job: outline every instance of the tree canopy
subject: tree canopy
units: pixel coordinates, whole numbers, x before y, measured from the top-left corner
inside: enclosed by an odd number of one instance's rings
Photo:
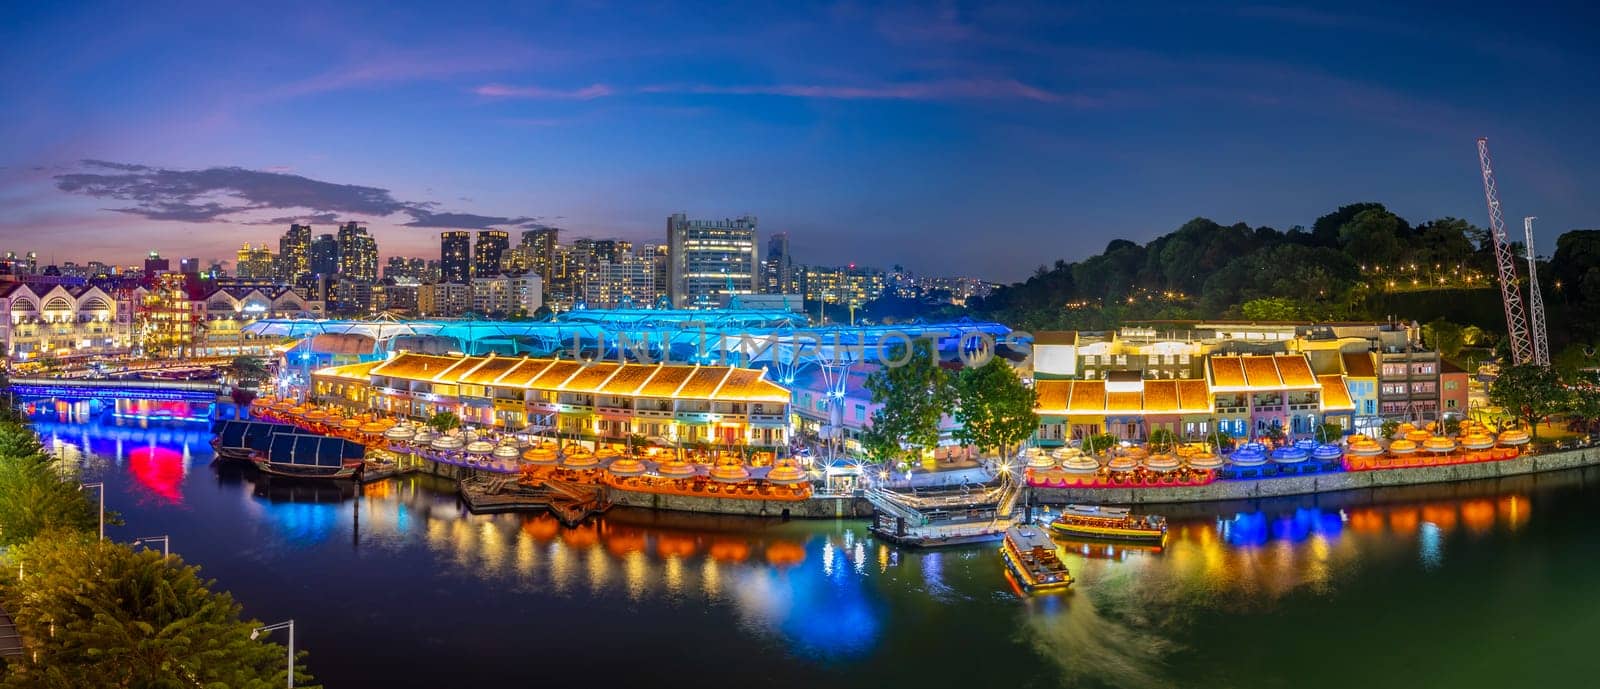
[[[1488,396],[1492,403],[1501,407],[1507,412],[1527,423],[1532,437],[1537,438],[1537,424],[1552,415],[1563,410],[1569,403],[1568,393],[1555,369],[1548,367],[1528,364],[1505,367],[1489,387]]]
[[[996,450],[1006,457],[1010,448],[1023,442],[1037,430],[1039,421],[1035,408],[1036,396],[1034,389],[1024,384],[1010,364],[1000,357],[992,357],[982,366],[965,368],[955,377],[954,386],[956,405],[954,416],[959,425],[953,435],[962,445]]]
[[[920,341],[908,350],[904,345],[895,347],[887,360],[892,364],[880,368],[868,376],[864,386],[872,393],[872,401],[881,406],[872,413],[871,427],[863,442],[874,458],[881,461],[897,455],[896,450],[918,450],[935,446],[938,442],[941,417],[951,410],[953,393],[949,373],[941,368],[927,343]]]

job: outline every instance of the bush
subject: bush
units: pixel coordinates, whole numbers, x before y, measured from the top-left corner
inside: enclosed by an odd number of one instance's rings
[[[1177,435],[1171,430],[1164,428],[1158,428],[1149,433],[1148,443],[1152,450],[1160,449],[1163,450],[1169,450],[1177,443],[1178,439]]]
[[[1380,429],[1381,435],[1385,438],[1392,438],[1398,429],[1400,422],[1390,419],[1383,422]]]
[[[1085,438],[1082,442],[1082,450],[1088,454],[1094,454],[1103,452],[1117,445],[1120,441],[1115,435],[1107,433],[1102,433]]]

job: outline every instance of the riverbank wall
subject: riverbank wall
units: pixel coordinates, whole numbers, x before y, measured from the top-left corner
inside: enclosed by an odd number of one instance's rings
[[[607,498],[613,505],[648,509],[717,514],[772,517],[829,519],[870,517],[872,512],[871,504],[864,498],[849,496],[814,496],[805,500],[787,501],[665,494],[620,490],[613,488],[607,491]]]
[[[1600,448],[1585,448],[1523,456],[1508,460],[1444,466],[1364,471],[1348,471],[1246,480],[1221,480],[1202,486],[1180,487],[1106,488],[1028,488],[1032,501],[1037,504],[1089,503],[1094,504],[1158,504],[1255,500],[1268,498],[1400,486],[1445,483],[1505,477],[1575,468],[1600,464]]]

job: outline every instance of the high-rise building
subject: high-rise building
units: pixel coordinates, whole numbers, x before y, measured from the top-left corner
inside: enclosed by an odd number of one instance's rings
[[[542,277],[546,286],[551,284],[553,277],[552,270],[559,232],[557,228],[543,227],[523,231],[519,246],[528,264],[526,269]]]
[[[384,271],[383,278],[399,284],[409,284],[413,285],[432,281],[428,271],[427,261],[421,258],[412,258],[392,256],[387,261]]]
[[[274,257],[267,244],[262,244],[257,248],[246,242],[238,251],[235,266],[235,276],[241,278],[274,278]]]
[[[417,289],[417,308],[419,316],[426,318],[431,317],[448,317],[461,315],[472,308],[472,285],[465,283],[440,282],[433,284],[424,284]]]
[[[719,221],[691,220],[681,213],[668,217],[669,270],[669,296],[674,308],[714,308],[722,295],[752,294],[755,290],[756,258],[755,237],[758,219],[750,215]]]
[[[446,231],[441,233],[440,281],[465,285],[471,280],[471,233],[466,231]]]
[[[146,258],[144,262],[143,273],[146,280],[153,279],[155,276],[163,273],[170,272],[170,262],[168,259],[161,257],[157,251],[152,250]],[[30,260],[29,273],[33,272],[32,263],[34,262]]]
[[[484,230],[478,232],[476,244],[474,248],[472,273],[473,277],[493,277],[501,274],[501,261],[509,246],[509,236],[508,232],[497,230]]]
[[[180,267],[179,272],[185,275],[194,275],[198,276],[201,272],[201,263],[199,258],[195,257],[181,258],[179,263]]]
[[[647,255],[651,258],[654,268],[654,277],[655,283],[654,290],[658,301],[669,293],[670,277],[670,250],[668,244],[657,244],[650,248]]]
[[[524,317],[532,315],[542,303],[542,280],[536,275],[529,274],[520,276],[479,277],[472,280],[472,311],[481,315],[496,317]]]
[[[312,238],[312,229],[310,225],[292,224],[279,241],[279,249],[273,277],[281,284],[290,285],[301,283],[312,272],[309,255]]]
[[[364,227],[355,222],[349,222],[340,226],[337,234],[339,257],[339,273],[344,280],[350,280],[369,285],[376,283],[378,279],[378,248],[374,239]]]
[[[644,308],[653,306],[657,295],[655,288],[655,266],[651,247],[651,256],[635,256],[629,252],[624,252],[613,261],[596,263],[588,268],[583,291],[583,302],[589,308]]]
[[[761,266],[761,291],[770,294],[782,294],[794,292],[793,266],[789,249],[789,237],[787,232],[778,232],[770,236],[767,245],[767,252]]]
[[[806,266],[799,271],[799,287],[806,301],[858,306],[879,298],[885,291],[885,275],[881,270],[851,265],[840,267]]]
[[[332,277],[339,272],[340,263],[339,245],[333,234],[323,234],[318,236],[310,243],[308,251],[308,266],[311,273],[318,278]]]

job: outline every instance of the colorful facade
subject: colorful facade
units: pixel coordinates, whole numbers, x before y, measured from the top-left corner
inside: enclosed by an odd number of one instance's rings
[[[454,412],[464,423],[518,430],[527,429],[595,440],[622,442],[632,437],[644,442],[721,447],[787,448],[789,440],[789,390],[765,379],[764,369],[658,364],[627,364],[513,357],[463,357],[401,353],[388,360],[325,368],[312,373],[315,397],[359,411],[374,410],[397,416],[425,419],[439,412]]]

